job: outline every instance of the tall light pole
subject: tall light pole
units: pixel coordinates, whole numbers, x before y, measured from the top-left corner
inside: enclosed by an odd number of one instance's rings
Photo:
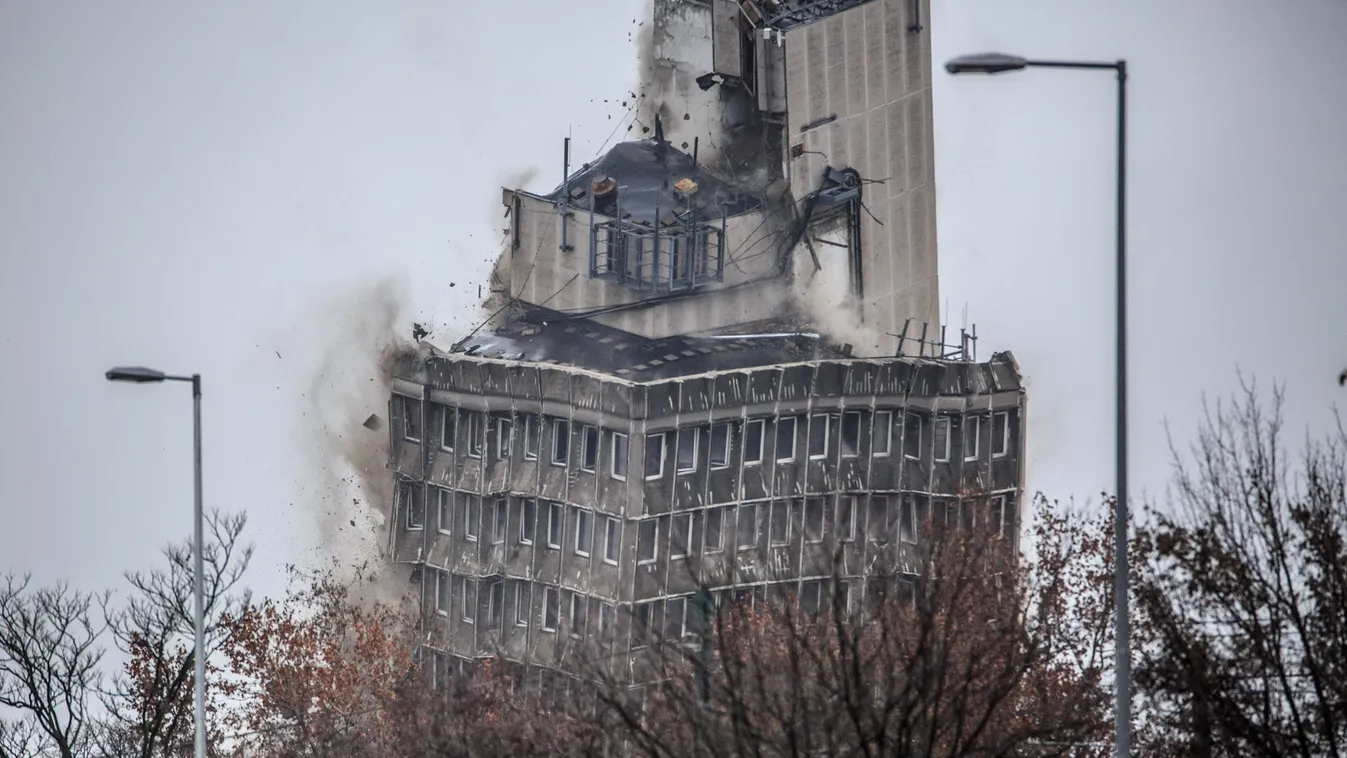
[[[1127,437],[1126,264],[1125,211],[1126,189],[1126,61],[1101,62],[1085,61],[1032,60],[1001,53],[984,53],[958,57],[947,62],[946,69],[951,74],[991,74],[1035,68],[1113,70],[1118,84],[1116,191],[1116,492],[1115,541],[1115,607],[1116,611],[1115,668],[1115,719],[1116,733],[1115,756],[1125,758],[1130,755],[1130,646],[1128,540]]]
[[[194,413],[194,595],[195,606],[193,623],[195,639],[194,647],[195,683],[194,713],[195,729],[195,758],[206,758],[205,699],[204,583],[203,542],[201,403],[201,378],[199,374],[188,376],[167,375],[163,372],[141,367],[118,367],[105,372],[107,380],[137,383],[160,383],[166,381],[190,382],[192,386]]]

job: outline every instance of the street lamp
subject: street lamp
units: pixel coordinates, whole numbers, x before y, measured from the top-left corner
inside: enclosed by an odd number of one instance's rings
[[[1118,83],[1116,201],[1116,495],[1115,542],[1115,602],[1116,614],[1115,685],[1116,757],[1123,758],[1130,755],[1130,638],[1127,541],[1128,535],[1126,340],[1126,247],[1125,243],[1126,151],[1126,105],[1125,88],[1127,73],[1125,59],[1109,62],[1042,60],[1033,60],[1002,53],[982,53],[955,58],[945,63],[949,74],[994,74],[1032,68],[1115,70]]]
[[[194,410],[194,621],[195,646],[194,651],[195,677],[195,758],[206,758],[205,707],[204,695],[205,671],[203,557],[201,398],[201,378],[199,374],[188,376],[167,375],[163,372],[143,367],[119,367],[106,371],[107,380],[136,383],[158,383],[166,381],[190,382],[192,386]]]

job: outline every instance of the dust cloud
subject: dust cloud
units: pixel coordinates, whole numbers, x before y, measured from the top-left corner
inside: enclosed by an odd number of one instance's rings
[[[393,499],[393,479],[387,468],[388,402],[395,358],[416,347],[396,329],[411,323],[402,315],[407,298],[405,282],[394,277],[353,286],[334,294],[315,308],[315,323],[324,323],[325,332],[306,396],[307,404],[300,430],[302,448],[310,458],[308,494],[297,505],[307,510],[318,535],[313,557],[307,562],[311,568],[330,571],[333,577],[382,602],[399,602],[407,586],[405,577],[398,578],[386,558],[387,524]],[[382,421],[373,430],[363,424],[373,414]]]

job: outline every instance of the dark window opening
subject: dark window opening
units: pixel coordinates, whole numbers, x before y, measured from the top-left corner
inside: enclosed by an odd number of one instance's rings
[[[697,468],[697,456],[699,444],[699,429],[682,429],[677,432],[677,472],[681,474],[695,472]]]
[[[638,564],[647,564],[653,562],[657,555],[658,520],[653,518],[640,522],[638,534]]]
[[[419,442],[422,437],[422,405],[420,400],[402,396],[398,396],[401,406],[401,412],[403,424],[403,437],[410,441]]]
[[[704,551],[709,552],[719,552],[722,548],[722,533],[724,508],[711,508],[706,511],[704,526]]]
[[[795,457],[796,431],[796,419],[792,417],[781,417],[776,420],[776,462],[783,463],[794,461]]]
[[[921,459],[921,442],[923,422],[921,416],[907,415],[904,422],[903,452],[906,457],[914,460]]]
[[[744,465],[750,465],[761,464],[763,457],[763,445],[765,421],[761,419],[747,421],[745,429],[744,454]]]
[[[406,528],[410,530],[418,530],[424,528],[425,516],[424,490],[418,485],[410,482],[405,482],[400,485],[399,498],[406,513]]]
[[[553,422],[553,434],[552,465],[565,466],[568,460],[570,434],[569,422],[556,418]]]
[[[611,435],[611,475],[614,479],[625,480],[627,475],[628,447],[628,435],[614,431]]]
[[[823,542],[825,517],[825,502],[823,498],[811,497],[805,500],[804,528],[806,541],[812,543]]]
[[[742,505],[739,509],[736,527],[737,541],[737,546],[740,551],[757,547],[757,507],[753,505]]]
[[[861,413],[853,411],[844,413],[842,417],[841,438],[841,457],[856,457],[860,455]]]
[[[664,464],[666,439],[663,433],[646,435],[644,471],[646,479],[656,479],[662,477]]]
[[[586,424],[583,428],[582,455],[582,469],[589,472],[595,471],[599,454],[599,437],[598,428]]]
[[[941,462],[945,462],[949,460],[950,454],[950,440],[951,418],[943,416],[936,419],[934,433],[935,460]]]
[[[441,449],[452,452],[454,448],[457,428],[457,412],[455,408],[444,406],[439,406],[440,438]]]
[[[790,504],[785,502],[773,502],[770,509],[770,540],[773,547],[789,544],[791,531]]]
[[[712,469],[729,467],[730,431],[730,425],[727,423],[715,424],[711,429],[710,450],[710,465]]]
[[[533,544],[535,535],[536,519],[536,501],[529,499],[523,499],[520,504],[520,513],[521,515],[519,537],[519,542],[523,544]]]
[[[809,426],[808,453],[809,459],[823,459],[827,457],[830,426],[830,417],[825,414],[815,414],[810,417]]]
[[[548,505],[548,547],[560,549],[564,532],[564,506],[560,503],[553,502]]]

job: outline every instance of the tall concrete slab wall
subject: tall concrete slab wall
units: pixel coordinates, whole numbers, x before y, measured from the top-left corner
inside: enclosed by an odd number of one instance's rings
[[[788,145],[801,154],[788,158],[789,177],[794,197],[801,198],[819,188],[825,167],[855,168],[866,181],[862,198],[869,213],[862,214],[861,234],[863,250],[865,322],[885,331],[899,332],[907,318],[940,324],[937,250],[931,62],[929,0],[875,0],[785,33]],[[909,30],[910,15],[918,1],[923,30]],[[847,265],[838,251],[834,265]]]

